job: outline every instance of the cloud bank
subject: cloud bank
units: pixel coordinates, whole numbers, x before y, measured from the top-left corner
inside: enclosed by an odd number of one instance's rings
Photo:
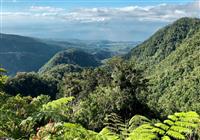
[[[28,10],[19,12],[5,12],[1,13],[3,18],[4,23],[4,27],[7,32],[11,32],[11,30],[26,33],[32,35],[31,32],[32,30],[33,35],[45,36],[44,32],[45,32],[52,37],[58,34],[61,36],[65,36],[69,38],[92,39],[107,39],[116,40],[120,39],[124,40],[134,38],[137,40],[142,40],[154,32],[160,27],[177,19],[183,17],[200,17],[200,0],[191,3],[175,5],[163,4],[151,6],[133,6],[114,8],[83,8],[75,9],[70,11],[66,9],[54,7],[46,6],[31,6]],[[135,37],[137,33],[141,37]],[[123,37],[119,36],[123,32]],[[83,37],[88,35],[88,38]],[[38,32],[34,34],[34,31]]]

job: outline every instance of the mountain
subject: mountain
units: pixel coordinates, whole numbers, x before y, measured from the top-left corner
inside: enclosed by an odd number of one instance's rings
[[[100,60],[103,60],[109,58],[113,56],[119,55],[123,55],[127,53],[138,44],[140,43],[138,42],[120,42],[104,40],[81,40],[75,39],[73,40],[60,41],[54,40],[46,40],[45,43],[52,44],[67,48],[74,48],[81,49],[89,53],[94,54],[98,56]]]
[[[17,72],[22,71],[36,71],[48,61],[53,55],[59,51],[65,49],[59,46],[47,44],[38,39],[27,37],[15,35],[4,34],[0,34],[1,38],[0,45],[0,64],[6,69],[7,69],[9,75],[13,75]]]
[[[16,35],[6,34],[0,34],[1,38],[0,45],[0,65],[5,68],[8,72],[8,75],[14,75],[18,72],[22,72],[21,71],[25,72],[36,71],[44,65],[50,59],[58,52],[67,49],[74,48],[81,49],[96,56],[101,60],[109,58],[115,55],[119,55],[127,53],[130,50],[138,43],[136,42],[123,42],[101,41],[91,41],[71,40],[63,41],[48,39],[39,39],[28,37]]]
[[[71,64],[78,65],[82,67],[96,67],[100,65],[100,61],[93,55],[79,49],[70,49],[68,50],[62,51],[58,53],[43,66],[39,71],[41,73],[49,70],[53,67],[62,64]]]
[[[149,80],[149,95],[144,95],[150,108],[154,109],[161,113],[161,116],[166,116],[167,113],[182,111],[194,110],[200,113],[200,19],[194,18],[183,18],[176,21],[172,24],[162,29],[157,32],[149,39],[143,43],[132,50],[126,57],[128,57],[130,61],[135,61],[137,66],[145,68],[146,76]]]
[[[125,57],[135,61],[138,62],[144,66],[146,65],[149,66],[153,64],[156,64],[160,62],[179,47],[182,42],[188,37],[192,36],[196,30],[198,30],[200,25],[199,23],[199,19],[195,18],[181,18],[173,23],[173,24],[167,26],[159,30],[152,36],[141,44],[132,49],[131,52]]]

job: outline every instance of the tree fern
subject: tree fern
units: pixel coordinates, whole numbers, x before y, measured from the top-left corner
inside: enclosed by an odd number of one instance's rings
[[[132,117],[129,121],[123,121],[120,116],[115,113],[112,113],[106,116],[104,126],[105,124],[106,128],[115,133],[120,135],[121,138],[124,139],[128,137],[130,132],[142,124],[146,124],[152,122],[147,118],[145,117],[140,115],[136,115]]]
[[[119,134],[122,130],[123,131],[126,126],[124,122],[123,121],[120,116],[119,117],[116,113],[112,113],[108,115],[107,115],[105,119],[104,120],[104,125],[109,129],[114,132]]]
[[[61,98],[57,100],[51,101],[53,102],[48,102],[48,103],[43,105],[43,110],[55,110],[63,108],[67,109],[66,108],[66,104],[67,104],[73,100],[75,98],[73,97],[64,97],[66,98]]]
[[[96,140],[120,140],[120,136],[114,133],[107,128],[103,128],[99,134],[98,134],[96,138],[98,139]]]
[[[128,136],[127,140],[158,140],[159,138],[156,133],[155,134],[152,130],[154,127],[152,125],[148,124],[144,124],[142,125],[131,132],[129,138]]]
[[[69,111],[71,111],[71,107],[67,105],[69,104],[68,103],[72,101],[75,98],[73,97],[64,97],[66,98],[61,98],[47,103],[42,105],[42,106],[39,112],[37,112],[30,117],[33,117],[34,119],[34,121],[47,121],[45,122],[52,121],[56,121],[54,122],[63,121],[67,121],[69,117]]]
[[[199,127],[200,119],[198,114],[194,112],[182,112],[180,113],[176,113],[173,115],[169,115],[167,121],[166,119],[163,123],[149,124],[144,124],[132,131],[128,139],[126,140],[152,140],[156,139],[167,140],[177,139],[178,140],[186,140],[189,136],[191,139],[191,136],[197,135],[195,131],[195,130],[199,129]]]
[[[144,116],[138,115],[133,116],[131,119],[130,119],[128,123],[128,127],[129,131],[131,131],[143,124],[146,124],[151,122],[151,120],[150,120]]]

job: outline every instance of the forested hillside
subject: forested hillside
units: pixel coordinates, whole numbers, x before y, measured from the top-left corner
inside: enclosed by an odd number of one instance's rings
[[[134,49],[124,57],[112,57],[99,66],[100,63],[95,56],[79,50],[75,49],[59,52],[37,72],[25,73],[19,73],[13,77],[6,76],[6,70],[0,67],[0,139],[5,138],[27,140],[27,139],[34,140],[200,140],[200,77],[200,19],[190,18],[182,18],[155,33],[152,37]]]
[[[100,62],[98,58],[97,58],[93,55],[85,52],[81,50],[75,49],[69,49],[58,53],[45,64],[39,71],[39,72],[43,72],[47,71],[53,67],[58,66],[56,65],[67,64],[72,64],[77,65],[83,67],[95,67],[99,66],[101,62]]]
[[[52,45],[48,45],[40,41],[40,40],[28,37],[21,36],[15,35],[1,34],[0,49],[0,64],[4,66],[3,67],[7,69],[9,75],[13,75],[17,72],[22,71],[36,71],[48,61],[53,55],[59,51],[63,50],[63,48],[58,46]]]
[[[148,89],[150,94],[146,97],[149,107],[160,112],[162,116],[166,116],[168,114],[173,112],[180,111],[194,110],[200,113],[200,101],[199,82],[200,76],[199,72],[200,64],[199,62],[200,58],[200,19],[190,18],[183,18],[160,30],[148,40],[142,44],[133,49],[129,55],[131,61],[136,63],[137,67],[141,67],[145,68],[146,77],[150,80],[149,84],[152,86]]]
[[[147,67],[152,66],[160,62],[164,59],[179,47],[181,43],[183,43],[186,38],[193,36],[196,31],[199,30],[200,26],[200,20],[196,18],[181,18],[173,23],[173,24],[167,26],[159,30],[147,40],[133,49],[132,50],[132,51],[125,57],[135,61],[144,67],[146,66]]]
[[[0,48],[0,63],[3,67],[7,69],[9,75],[14,75],[18,72],[29,72],[34,71],[36,72],[46,63],[57,53],[64,50],[69,49],[75,48],[80,50],[80,49],[84,51],[94,55],[97,59],[102,60],[109,58],[115,55],[121,55],[126,53],[134,47],[138,43],[136,42],[122,42],[100,41],[87,41],[75,40],[59,41],[47,39],[39,39],[28,37],[16,35],[6,34],[0,34],[1,35]],[[74,64],[73,60],[68,60]]]

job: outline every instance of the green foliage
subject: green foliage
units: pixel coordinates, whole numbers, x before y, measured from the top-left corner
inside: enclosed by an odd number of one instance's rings
[[[119,136],[110,131],[109,129],[105,128],[100,131],[102,132],[97,133],[93,131],[88,130],[82,127],[81,125],[69,123],[50,123],[40,128],[36,135],[31,138],[34,140],[47,140],[45,139],[52,140],[57,139],[76,140],[120,140]]]
[[[7,72],[5,69],[1,68],[0,68],[0,75],[3,76],[1,75]]]
[[[76,110],[75,115],[74,113],[76,121],[80,123],[87,128],[89,128],[93,130],[98,130],[102,128],[103,126],[103,121],[106,115],[114,111],[115,109],[116,111],[118,106],[119,108],[118,102],[120,105],[120,101],[123,99],[120,95],[119,97],[119,89],[117,88],[103,87],[99,87],[96,91],[90,94],[86,99],[81,101],[80,104],[74,107],[74,110]]]
[[[51,102],[47,102],[49,103],[43,105],[43,110],[54,110],[61,109],[61,110],[65,108],[65,104],[66,104],[71,101],[72,101],[73,97],[68,97],[66,98],[62,98],[55,100]]]
[[[200,106],[199,102],[200,92],[200,86],[199,82],[200,74],[200,62],[199,64],[200,56],[200,52],[199,48],[200,44],[200,19],[196,18],[181,18],[172,24],[165,27],[161,29],[143,43],[132,50],[130,54],[130,61],[134,62],[136,67],[144,68],[145,72],[145,76],[149,81],[149,85],[148,95],[142,95],[140,101],[145,101],[147,103],[148,107],[157,112],[163,118],[167,116],[167,114],[171,114],[175,112],[193,110],[200,114]]]
[[[45,127],[40,128],[36,135],[31,139],[36,140],[47,140],[45,139],[51,140],[58,139],[60,140],[64,139],[69,140],[88,140],[97,139],[95,138],[97,134],[94,132],[87,130],[81,126],[77,124],[67,123],[50,123],[44,126]]]
[[[185,38],[192,36],[194,32],[200,28],[199,24],[200,20],[197,18],[182,18],[163,28],[158,31],[152,36],[141,44],[134,48],[132,50],[126,57],[138,62],[138,63],[144,67],[152,67],[154,63],[155,64],[159,63],[174,51],[175,51]]]
[[[3,133],[7,135],[6,136],[14,138],[28,138],[30,134],[34,132],[33,122],[30,122],[29,125],[21,125],[23,124],[22,121],[24,120],[35,113],[39,111],[43,104],[49,101],[49,99],[47,96],[43,96],[43,95],[37,98],[26,97],[22,97],[18,95],[13,97],[11,95],[11,97],[5,94],[1,94],[1,99],[3,99],[4,100],[0,101],[2,105],[0,107],[0,131],[5,132]]]
[[[157,140],[159,139],[157,135],[156,134],[152,132],[152,130],[154,127],[149,124],[144,124],[142,125],[134,130],[135,131],[132,131],[129,137],[129,138],[126,139],[128,140]]]
[[[137,115],[133,116],[130,120],[123,121],[121,117],[114,113],[110,113],[112,114],[107,115],[105,119],[104,126],[105,124],[106,128],[113,132],[113,133],[118,134],[121,139],[125,139],[129,137],[129,133],[136,129],[138,127],[144,124],[148,124],[152,122],[147,118],[143,116],[139,115]]]
[[[97,136],[98,136],[97,140],[105,140],[103,139],[108,140],[120,140],[120,136],[114,133],[107,128],[103,128],[99,133]]]
[[[197,31],[192,37],[185,40],[179,47],[175,52],[170,55],[157,66],[156,65],[155,73],[152,73],[150,79],[150,84],[152,84],[151,90],[149,91],[153,93],[148,97],[150,107],[153,106],[160,112],[162,112],[161,116],[165,116],[167,114],[179,111],[195,110],[199,113],[200,112],[199,95],[199,86],[200,88],[199,82],[200,72],[199,74],[200,67],[199,58],[200,54],[199,47],[200,43],[199,39],[200,35],[200,31]],[[162,70],[165,69],[165,71]]]
[[[60,96],[62,97],[69,96],[73,96],[79,98],[87,97],[88,94],[96,89],[97,86],[104,85],[108,84],[111,80],[110,77],[110,73],[106,72],[105,70],[101,68],[98,68],[94,70],[92,69],[84,69],[83,71],[74,73],[66,74],[63,78],[59,85],[60,92]]]
[[[24,96],[31,96],[35,97],[41,94],[45,94],[51,96],[52,99],[54,99],[56,98],[57,88],[57,82],[52,79],[45,79],[41,76],[36,73],[32,73],[34,72],[30,73],[19,73],[14,77],[10,78],[6,81],[4,91],[9,94],[12,95],[20,94]]]
[[[68,121],[70,117],[69,113],[71,110],[70,106],[67,104],[72,101],[73,97],[63,98],[56,100],[50,102],[48,96],[43,95],[39,96],[36,98],[16,96],[14,97],[10,97],[3,94],[1,94],[1,98],[4,98],[4,102],[0,101],[4,104],[0,108],[0,131],[2,131],[1,135],[8,136],[14,138],[19,138],[26,139],[30,137],[30,135],[35,133],[37,128],[50,122],[55,122]]]
[[[0,91],[2,91],[2,87],[3,88],[6,81],[8,77],[4,75],[6,74],[4,73],[8,73],[7,72],[4,68],[0,68]]]
[[[56,66],[55,66],[45,71],[39,71],[39,75],[40,74],[44,77],[48,77],[46,78],[50,77],[51,79],[51,77],[59,81],[62,80],[62,79],[66,73],[67,74],[73,72],[78,72],[82,71],[82,68],[78,66],[69,64],[61,64]]]
[[[181,113],[176,113],[173,115],[169,115],[167,120],[164,120],[164,123],[146,124],[144,124],[140,126],[131,132],[129,137],[128,140],[136,140],[134,139],[141,140],[148,140],[159,139],[166,140],[177,139],[184,140],[197,137],[199,138],[198,134],[199,133],[195,131],[200,128],[200,118],[198,114],[194,112],[179,112]]]
[[[42,73],[43,72],[47,71],[53,67],[61,64],[71,64],[78,65],[82,67],[95,67],[100,65],[100,62],[92,55],[83,51],[76,49],[68,49],[70,50],[66,50],[58,53],[43,66],[43,67],[38,71]]]
[[[67,98],[62,98],[46,103],[48,104],[43,104],[42,109],[41,107],[40,113],[41,117],[45,118],[45,120],[50,121],[54,121],[58,122],[61,121],[65,121],[69,120],[70,115],[69,114],[72,109],[71,108],[68,104],[75,98],[72,97],[65,97]],[[37,114],[38,116],[38,113]]]
[[[117,113],[112,113],[108,115],[107,115],[104,120],[104,124],[106,127],[107,128],[113,132],[118,133],[116,134],[120,134],[126,127],[126,126],[124,122],[121,117],[116,114]]]
[[[128,127],[129,131],[131,131],[143,124],[146,124],[151,122],[149,119],[144,116],[138,115],[133,116],[131,119],[130,119],[128,123]]]
[[[0,105],[0,137],[9,137],[17,139],[27,139],[32,138],[33,140],[50,139],[67,139],[71,140],[75,139],[86,140],[121,140],[125,139],[130,140],[174,140],[178,139],[182,140],[191,139],[195,140],[199,139],[200,131],[200,119],[198,114],[200,110],[199,97],[200,59],[199,48],[200,44],[199,40],[200,36],[199,19],[182,18],[174,23],[160,30],[152,37],[134,49],[131,54],[131,61],[124,60],[120,57],[115,57],[106,61],[104,65],[96,68],[83,68],[72,64],[77,64],[84,67],[97,67],[100,63],[94,56],[78,50],[69,50],[59,53],[53,58],[41,69],[39,73],[19,73],[15,77],[7,78],[4,74],[5,70],[0,68]],[[167,119],[162,122],[156,120],[159,118],[163,120],[169,114],[181,111],[186,111],[169,115]],[[197,112],[186,112],[189,110],[193,110]],[[57,100],[50,101],[50,97]],[[144,68],[143,70],[137,68]],[[40,94],[47,94],[48,96]]]
[[[25,71],[31,72],[29,71],[36,71],[41,67],[56,53],[62,50],[63,50],[63,48],[59,46],[54,44],[54,45],[43,43],[41,40],[33,38],[15,35],[5,34],[1,34],[0,51],[1,52],[0,57],[0,64],[2,64],[8,71],[8,75],[14,75],[18,72]]]
[[[147,80],[144,79],[141,71],[135,70],[132,66],[127,63],[123,62],[124,63],[115,63],[114,69],[107,71],[108,66],[102,67],[93,71],[89,70],[90,71],[84,71],[80,74],[74,74],[70,77],[66,75],[66,79],[64,79],[64,83],[62,83],[63,91],[68,92],[68,96],[72,95],[79,99],[74,105],[74,115],[75,121],[81,123],[84,127],[95,130],[100,130],[103,126],[103,119],[110,113],[114,112],[121,116],[124,120],[131,118],[134,114],[139,113],[144,111],[149,113],[149,109],[139,102],[138,101],[137,96],[140,92],[146,88],[147,84]],[[78,77],[80,76],[81,78],[76,79],[76,75]],[[140,106],[141,110],[136,109]]]
[[[74,48],[83,50],[88,53],[93,54],[93,58],[97,58],[101,60],[104,59],[112,57],[114,55],[118,55],[125,54],[137,44],[137,42],[123,42],[101,41],[82,41],[78,40],[56,41],[43,39],[39,39],[22,36],[16,35],[7,34],[3,34],[1,33],[0,52],[1,52],[0,57],[0,64],[4,64],[3,65],[8,71],[8,75],[14,75],[18,72],[26,72],[37,71],[57,53],[66,49]],[[90,63],[93,60],[89,60]],[[83,60],[87,60],[89,59],[85,59]],[[77,61],[75,62],[79,62],[81,61]]]

